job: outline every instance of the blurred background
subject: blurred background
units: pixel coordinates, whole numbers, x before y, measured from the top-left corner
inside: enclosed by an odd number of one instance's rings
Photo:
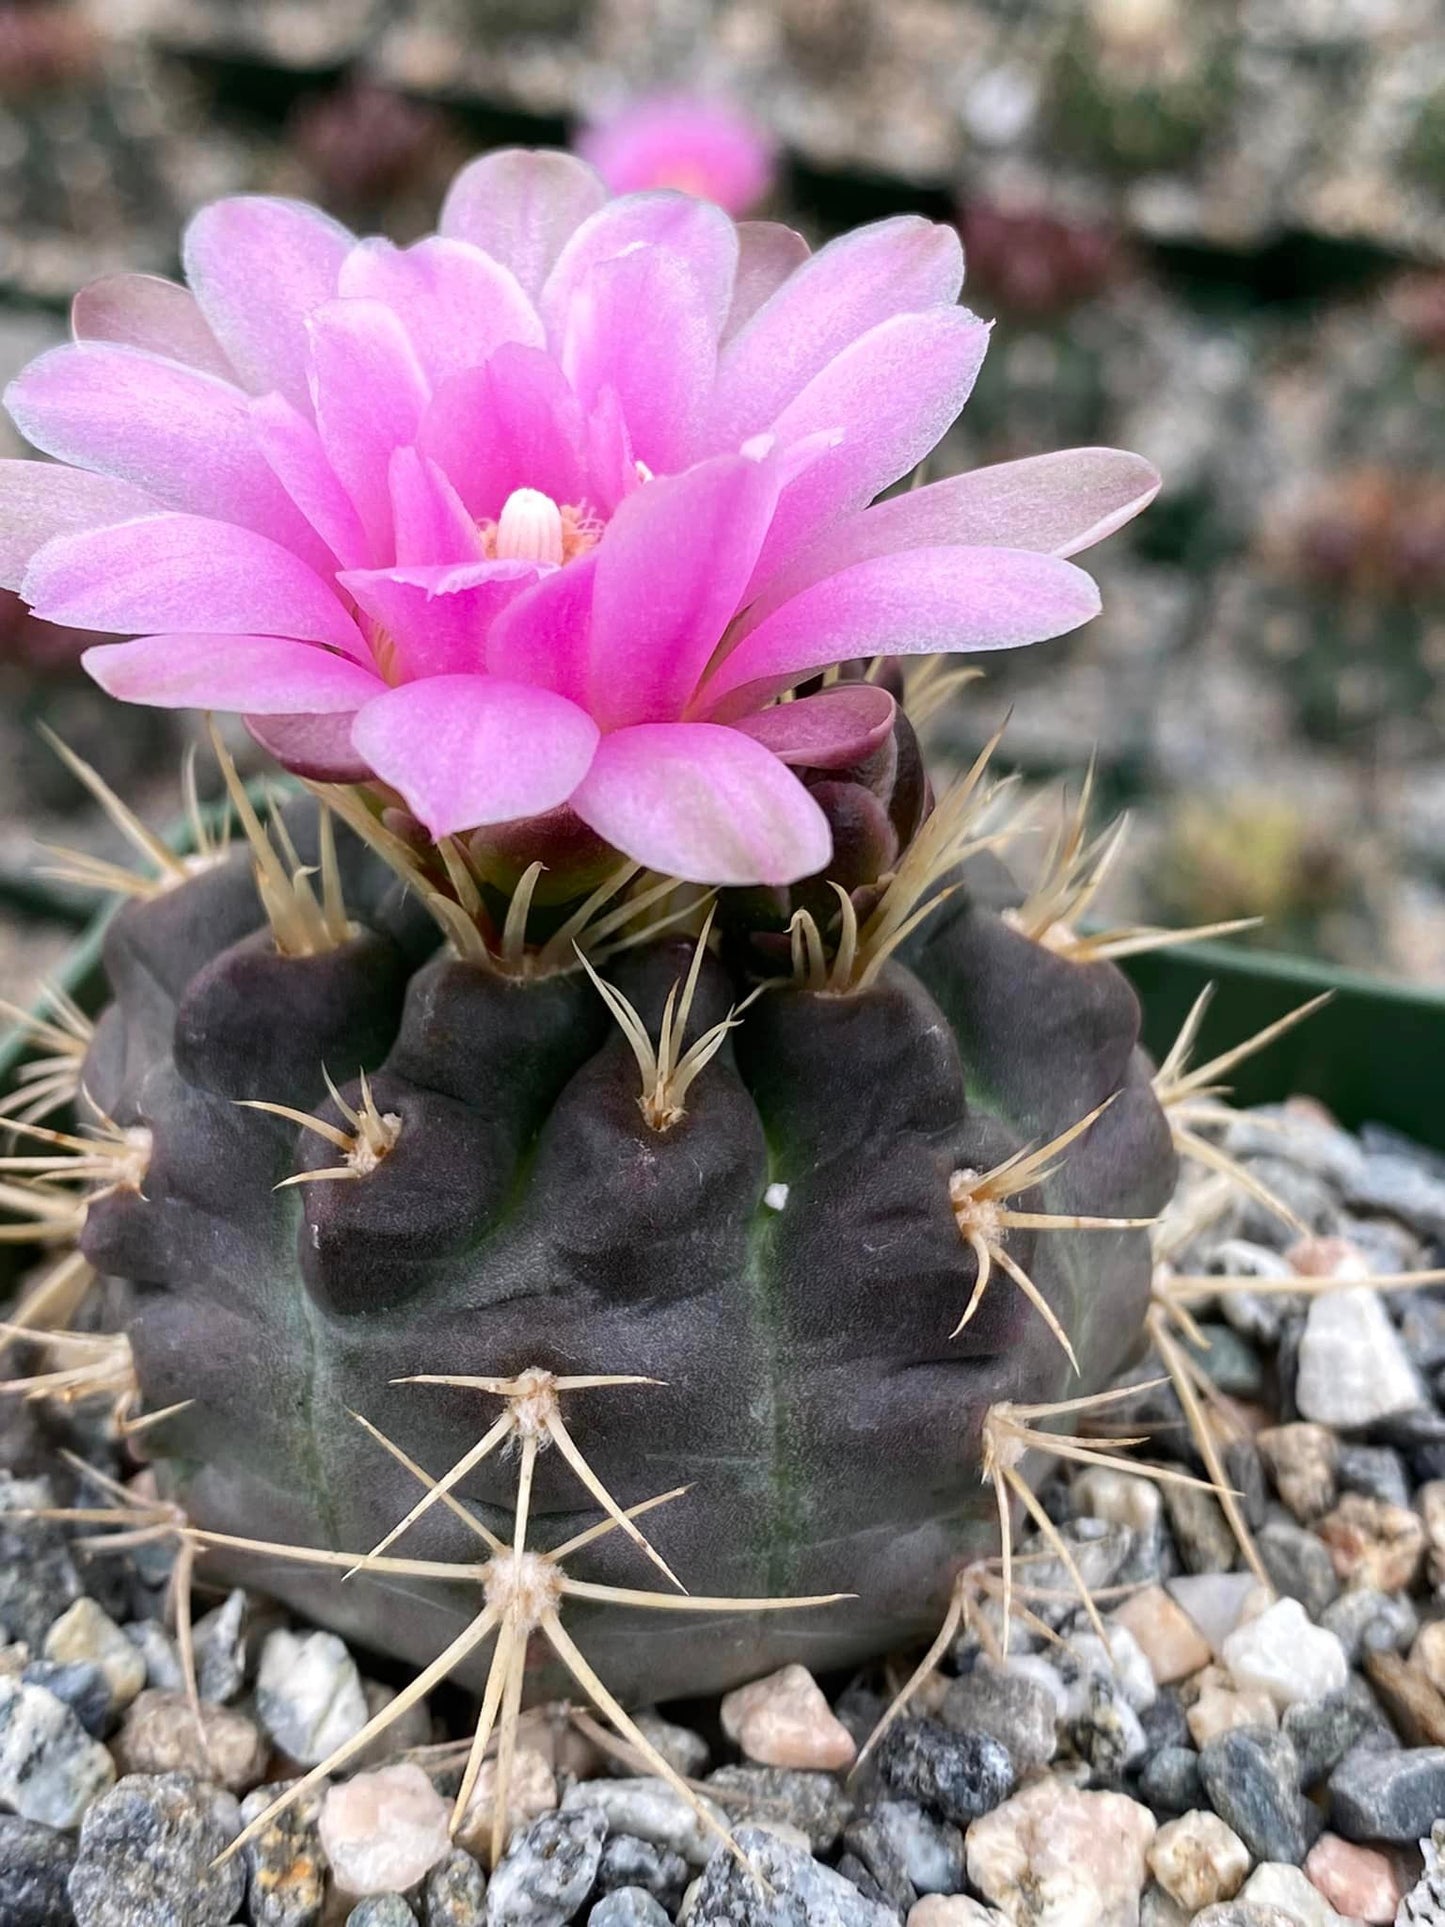
[[[1000,323],[975,397],[932,472],[1078,443],[1109,442],[1147,453],[1167,478],[1156,508],[1096,554],[1106,613],[1078,636],[997,658],[944,718],[945,746],[966,754],[1012,709],[1007,755],[1039,783],[1078,773],[1097,749],[1099,809],[1129,808],[1131,844],[1111,880],[1109,915],[1194,923],[1261,915],[1267,944],[1419,982],[1445,983],[1445,17],[1438,0],[92,0],[0,0],[0,376],[63,336],[68,299],[85,280],[120,266],[174,273],[184,217],[218,193],[261,190],[315,198],[352,224],[408,239],[431,226],[446,178],[467,154],[497,144],[585,141],[625,187],[651,178],[705,189],[719,167],[735,200],[820,237],[861,220],[912,209],[959,224],[968,258],[967,301]],[[92,904],[35,876],[35,837],[107,853],[110,830],[35,731],[46,721],[159,824],[176,814],[182,722],[110,703],[76,673],[74,638],[30,622],[15,600],[0,601],[0,989],[19,997],[57,960]],[[636,110],[659,93],[673,99],[660,121]],[[748,121],[707,131],[728,105]],[[0,453],[24,452],[5,423]]]

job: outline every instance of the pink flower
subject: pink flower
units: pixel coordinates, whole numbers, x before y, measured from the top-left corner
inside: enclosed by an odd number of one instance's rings
[[[76,298],[73,343],[40,356],[10,386],[7,405],[26,436],[58,463],[0,463],[0,573],[46,621],[140,639],[89,649],[85,665],[111,694],[137,703],[241,711],[290,766],[339,780],[381,779],[437,835],[572,809],[599,837],[648,866],[703,883],[791,882],[826,865],[831,843],[822,811],[788,767],[846,763],[889,725],[871,688],[773,705],[774,697],[831,664],[860,656],[1009,647],[1070,631],[1098,610],[1093,581],[1064,557],[1114,530],[1153,496],[1158,477],[1140,458],[1095,448],[978,470],[869,506],[926,455],[965,402],[989,331],[957,302],[963,263],[953,230],[906,216],[854,231],[810,256],[800,237],[777,224],[735,224],[715,206],[670,192],[609,199],[597,176],[570,155],[511,151],[473,161],[450,188],[437,235],[406,249],[354,237],[312,207],[263,197],[220,201],[195,217],[184,243],[189,290],[142,275],[111,276]]]
[[[765,198],[774,179],[776,148],[770,137],[738,108],[717,100],[679,94],[641,99],[579,134],[575,143],[578,153],[597,171],[613,194],[670,187],[716,203],[733,216],[745,215]]]

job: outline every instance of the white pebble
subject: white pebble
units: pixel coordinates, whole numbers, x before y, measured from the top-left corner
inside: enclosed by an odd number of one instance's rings
[[[1241,1891],[1239,1898],[1248,1905],[1281,1910],[1302,1927],[1344,1927],[1345,1917],[1338,1914],[1299,1867],[1268,1862],[1258,1866]]]
[[[1346,1687],[1350,1666],[1338,1636],[1312,1624],[1299,1601],[1285,1597],[1254,1619],[1237,1628],[1224,1643],[1222,1658],[1236,1684],[1242,1688],[1256,1687],[1267,1693],[1279,1708],[1314,1702]]]
[[[449,1832],[450,1809],[419,1766],[403,1763],[361,1774],[328,1789],[319,1814],[320,1838],[339,1889],[356,1896],[407,1891],[452,1850]]]
[[[1296,1399],[1304,1418],[1342,1430],[1357,1429],[1425,1403],[1425,1396],[1408,1357],[1377,1292],[1365,1286],[1323,1294],[1312,1300],[1300,1345]]]
[[[317,1765],[363,1729],[369,1717],[361,1676],[343,1641],[335,1635],[318,1631],[303,1635],[279,1629],[268,1636],[262,1651],[256,1690],[257,1717],[276,1745],[294,1760],[306,1766]]]

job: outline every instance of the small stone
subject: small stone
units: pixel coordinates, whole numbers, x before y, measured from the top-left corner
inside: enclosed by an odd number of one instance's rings
[[[1147,1658],[1127,1626],[1120,1622],[1106,1625],[1106,1640],[1091,1631],[1076,1630],[1059,1659],[1058,1669],[1072,1700],[1081,1676],[1091,1674],[1106,1679],[1135,1713],[1142,1713],[1154,1704],[1158,1690]],[[1074,1710],[1066,1701],[1066,1711]]]
[[[317,1824],[323,1791],[311,1788],[248,1840],[242,1851],[247,1872],[247,1898],[253,1927],[315,1927],[321,1918],[326,1886],[326,1873]],[[243,1825],[249,1825],[295,1782],[261,1786],[243,1799],[240,1810]]]
[[[416,1927],[416,1916],[404,1897],[398,1893],[393,1892],[365,1898],[346,1916],[346,1927]]]
[[[782,1821],[801,1830],[808,1837],[815,1854],[830,1854],[854,1809],[851,1798],[831,1775],[733,1764],[716,1770],[707,1781],[729,1812],[746,1822]]]
[[[610,1831],[633,1835],[676,1853],[694,1868],[704,1867],[718,1844],[718,1834],[707,1826],[694,1807],[662,1779],[652,1777],[587,1781],[569,1788],[562,1802],[563,1813],[586,1808],[602,1812]],[[714,1802],[698,1797],[717,1826],[727,1831],[727,1815]]]
[[[849,1731],[835,1718],[815,1680],[805,1667],[794,1663],[769,1676],[723,1696],[720,1713],[723,1730],[747,1757],[761,1764],[797,1769],[836,1770],[852,1765],[857,1748]]]
[[[958,1828],[933,1819],[913,1802],[889,1800],[879,1802],[871,1809],[871,1817],[891,1843],[910,1882],[919,1894],[953,1894],[963,1886],[965,1869],[964,1838]]]
[[[1335,1831],[1350,1840],[1365,1842],[1381,1841],[1410,1844],[1428,1835],[1435,1820],[1445,1814],[1445,1748],[1436,1747],[1377,1753],[1357,1745],[1340,1763],[1329,1779],[1331,1821]]]
[[[979,1902],[963,1895],[943,1896],[929,1895],[921,1898],[908,1913],[906,1927],[996,1927],[1004,1917]]]
[[[108,1682],[113,1710],[119,1713],[133,1701],[146,1684],[145,1661],[118,1625],[91,1598],[83,1597],[75,1601],[49,1628],[42,1648],[47,1659],[57,1663],[88,1663],[97,1666]]]
[[[1348,1586],[1367,1587],[1386,1593],[1409,1590],[1423,1563],[1427,1542],[1425,1526],[1415,1511],[1349,1493],[1318,1524],[1316,1530],[1330,1552],[1337,1576]]]
[[[1189,1927],[1302,1927],[1298,1917],[1273,1904],[1265,1902],[1246,1902],[1240,1897],[1231,1902],[1220,1903],[1203,1910],[1194,1917]]]
[[[1129,1529],[1092,1518],[1078,1519],[1058,1528],[1086,1591],[1095,1596],[1114,1583],[1135,1549],[1135,1536]],[[1054,1549],[1038,1535],[1029,1535],[1016,1548],[1016,1555],[1027,1562],[1030,1586],[1035,1592],[1035,1609],[1044,1620],[1061,1622],[1073,1616],[1078,1584]],[[1060,1601],[1055,1607],[1047,1603],[1050,1594]]]
[[[757,1827],[743,1827],[736,1835],[738,1845],[774,1892],[771,1901],[760,1895],[756,1881],[725,1848],[719,1847],[702,1875],[690,1910],[684,1912],[689,1927],[731,1927],[742,1922],[751,1927],[897,1927],[899,1916],[890,1908],[865,1897],[842,1875]]]
[[[895,1724],[884,1737],[876,1756],[879,1773],[892,1794],[914,1801],[948,1821],[964,1826],[997,1806],[1013,1789],[1016,1774],[1006,1749],[995,1739],[983,1733],[957,1733],[931,1719],[905,1719]]]
[[[655,1708],[644,1708],[632,1713],[633,1722],[679,1776],[688,1779],[700,1779],[706,1774],[710,1760],[710,1749],[706,1740],[694,1731],[664,1718]],[[625,1778],[631,1770],[613,1760],[608,1770]]]
[[[203,1703],[201,1710],[203,1734],[198,1732],[194,1713],[185,1693],[146,1690],[134,1701],[112,1745],[121,1772],[151,1774],[184,1770],[236,1793],[246,1792],[264,1777],[270,1747],[254,1723],[235,1709]]]
[[[268,1635],[262,1650],[256,1689],[256,1711],[260,1722],[278,1748],[290,1758],[305,1766],[317,1765],[367,1725],[368,1712],[360,1674],[343,1641],[333,1634],[317,1631],[300,1635],[281,1628]]]
[[[1208,1905],[1234,1897],[1251,1869],[1251,1855],[1240,1837],[1213,1812],[1193,1810],[1160,1828],[1148,1853],[1148,1865],[1162,1888],[1191,1914]]]
[[[1317,1620],[1337,1596],[1341,1587],[1330,1555],[1316,1533],[1282,1519],[1272,1520],[1256,1533],[1256,1543],[1264,1565],[1278,1593],[1301,1604],[1309,1618]]]
[[[462,1849],[454,1849],[428,1873],[423,1890],[421,1916],[424,1927],[484,1927],[486,1878],[479,1863]]]
[[[74,1842],[65,1833],[15,1815],[0,1815],[0,1927],[64,1927],[71,1919],[66,1884],[75,1853]]]
[[[1204,1796],[1198,1768],[1198,1754],[1191,1748],[1180,1746],[1163,1747],[1147,1760],[1139,1774],[1139,1791],[1144,1799],[1156,1813],[1182,1814],[1197,1806]]]
[[[595,1807],[545,1814],[514,1835],[488,1886],[486,1905],[488,1927],[560,1927],[578,1910],[594,1883],[607,1830],[606,1816]]]
[[[1174,1539],[1185,1569],[1193,1574],[1229,1572],[1238,1554],[1233,1532],[1217,1500],[1205,1489],[1171,1482],[1164,1487],[1163,1497]]]
[[[1431,1581],[1437,1591],[1445,1590],[1445,1480],[1432,1479],[1421,1486],[1415,1498],[1422,1516],[1430,1547],[1429,1562]]]
[[[1096,1922],[1109,1927],[1133,1927],[1146,1878],[1146,1857],[1157,1827],[1148,1809],[1118,1793],[1080,1791],[1055,1778],[1044,1778],[1019,1793],[971,1826],[965,1839],[969,1882],[1019,1927],[1067,1927],[1070,1922]]]
[[[1390,1927],[1404,1894],[1391,1857],[1374,1849],[1347,1842],[1332,1833],[1324,1833],[1305,1860],[1303,1872],[1337,1914],[1366,1922],[1369,1927]]]
[[[1398,1927],[1438,1927],[1445,1918],[1445,1818],[1434,1824],[1429,1837],[1420,1841],[1424,1864],[1419,1881],[1404,1899],[1397,1916]]]
[[[123,1628],[127,1637],[142,1655],[146,1668],[146,1685],[154,1690],[170,1691],[181,1690],[184,1686],[184,1678],[175,1641],[157,1619],[132,1621]]]
[[[1340,1918],[1325,1898],[1312,1884],[1301,1869],[1294,1865],[1266,1863],[1257,1867],[1243,1888],[1241,1898],[1249,1905],[1277,1908],[1298,1923],[1298,1927],[1343,1927]]]
[[[219,1704],[227,1703],[241,1692],[247,1676],[246,1624],[249,1602],[244,1590],[234,1589],[220,1606],[207,1614],[196,1624],[193,1635],[199,1692],[203,1700]]]
[[[1437,1690],[1445,1692],[1445,1620],[1434,1620],[1420,1628],[1411,1651],[1410,1662]]]
[[[451,1850],[450,1809],[419,1765],[401,1763],[359,1774],[326,1790],[319,1817],[320,1840],[339,1889],[348,1894],[361,1896],[409,1890]]]
[[[180,1774],[126,1776],[90,1806],[82,1823],[76,1860],[68,1885],[77,1927],[219,1927],[233,1920],[243,1898],[246,1868],[238,1856],[218,1866],[213,1863],[240,1830],[240,1815],[234,1796]]]
[[[676,1909],[688,1884],[691,1870],[680,1855],[634,1836],[613,1832],[607,1837],[597,1875],[597,1885],[604,1891],[625,1887],[644,1888],[670,1910]]]
[[[1282,1735],[1255,1728],[1237,1728],[1203,1746],[1198,1761],[1205,1794],[1216,1813],[1239,1835],[1256,1859],[1277,1861],[1295,1865],[1301,1863],[1321,1829],[1321,1817],[1299,1790],[1299,1763],[1292,1744]]]
[[[70,1707],[43,1687],[0,1677],[0,1800],[23,1818],[61,1829],[77,1827],[91,1802],[112,1785],[116,1771],[108,1751],[87,1733]]]
[[[1076,1516],[1088,1516],[1126,1527],[1141,1538],[1156,1532],[1161,1519],[1162,1505],[1158,1484],[1146,1478],[1103,1467],[1090,1467],[1073,1482],[1071,1493]]]
[[[1297,1705],[1287,1710],[1282,1721],[1282,1730],[1295,1749],[1299,1764],[1299,1784],[1307,1788],[1327,1776],[1360,1738],[1369,1723],[1369,1715],[1358,1696],[1347,1689],[1312,1704]]]
[[[1136,1593],[1112,1614],[1113,1623],[1125,1628],[1136,1641],[1149,1666],[1153,1680],[1160,1686],[1188,1678],[1208,1664],[1213,1654],[1209,1644],[1195,1624],[1163,1587],[1153,1586]]]
[[[1331,1633],[1312,1625],[1298,1601],[1286,1597],[1238,1629],[1224,1643],[1222,1657],[1235,1681],[1242,1688],[1256,1687],[1270,1694],[1279,1708],[1318,1700],[1344,1687],[1350,1672],[1341,1642]]]
[[[1190,1915],[1156,1882],[1149,1882],[1139,1902],[1139,1927],[1190,1927]]]
[[[54,1508],[58,1502],[47,1479],[21,1480],[0,1472],[0,1620],[12,1639],[21,1640],[38,1651],[50,1626],[83,1592],[64,1536],[56,1522],[40,1518],[12,1516]]]
[[[1376,1652],[1365,1659],[1364,1672],[1380,1705],[1389,1718],[1395,1730],[1407,1744],[1416,1747],[1445,1746],[1445,1699],[1433,1685],[1395,1653]]]
[[[25,1665],[19,1676],[24,1682],[42,1687],[69,1706],[87,1732],[94,1738],[104,1738],[115,1722],[111,1685],[98,1666],[91,1663],[64,1663],[42,1660]]]
[[[889,1906],[901,1920],[919,1897],[908,1875],[901,1855],[885,1827],[879,1824],[871,1808],[853,1817],[844,1835],[845,1852],[839,1859],[838,1870],[866,1895]]]
[[[1267,1467],[1282,1501],[1302,1524],[1308,1524],[1328,1511],[1335,1499],[1338,1443],[1335,1433],[1319,1423],[1298,1422],[1263,1430],[1257,1434],[1254,1441]]]
[[[591,1910],[588,1916],[589,1927],[669,1927],[669,1916],[656,1899],[644,1889],[631,1887],[616,1889],[604,1896]]]
[[[1310,1303],[1300,1348],[1296,1398],[1302,1416],[1340,1430],[1360,1430],[1379,1420],[1425,1403],[1423,1390],[1377,1292],[1368,1287],[1357,1287],[1318,1295]]]
[[[1410,1502],[1410,1487],[1400,1453],[1391,1447],[1341,1443],[1337,1454],[1337,1478],[1340,1491],[1355,1492],[1399,1506],[1408,1506]]]
[[[1191,1742],[1184,1701],[1179,1688],[1167,1687],[1160,1691],[1153,1706],[1139,1717],[1151,1754],[1164,1747],[1189,1747]],[[1188,1689],[1193,1692],[1193,1682]]]
[[[1057,1699],[1043,1682],[1013,1667],[1001,1668],[981,1659],[972,1671],[951,1681],[937,1711],[941,1722],[959,1732],[971,1731],[991,1736],[1006,1748],[1019,1777],[1052,1760],[1056,1747]]]
[[[548,1760],[532,1748],[519,1746],[514,1754],[507,1796],[506,1838],[557,1807],[559,1796],[555,1774]],[[487,1759],[480,1769],[468,1807],[454,1836],[458,1844],[489,1865],[497,1792],[497,1767],[495,1759]]]
[[[1221,1652],[1224,1641],[1236,1628],[1270,1603],[1269,1595],[1252,1572],[1219,1572],[1176,1576],[1166,1581],[1166,1590],[1199,1629],[1217,1656]]]
[[[1364,1654],[1399,1651],[1411,1644],[1418,1627],[1418,1617],[1409,1599],[1402,1594],[1391,1596],[1365,1587],[1343,1593],[1321,1616],[1321,1626],[1340,1640],[1349,1664],[1355,1665]]]

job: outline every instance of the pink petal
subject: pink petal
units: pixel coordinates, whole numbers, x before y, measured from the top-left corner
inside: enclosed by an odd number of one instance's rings
[[[360,515],[374,561],[381,565],[395,558],[388,470],[394,449],[416,442],[430,394],[425,375],[403,326],[390,309],[375,301],[337,300],[318,308],[308,322],[311,357],[311,391],[319,434],[326,457]]]
[[[303,410],[308,404],[306,316],[336,294],[341,264],[354,242],[350,232],[319,210],[297,201],[260,196],[227,198],[203,208],[191,221],[182,245],[186,276],[209,323],[245,385],[257,392],[278,390]]]
[[[537,579],[537,564],[483,561],[469,564],[344,573],[338,578],[359,604],[387,633],[397,653],[389,674],[395,680],[483,673],[487,634],[496,615]]]
[[[374,299],[389,307],[402,320],[432,386],[463,369],[476,366],[507,341],[539,348],[544,344],[543,324],[512,272],[467,242],[434,236],[401,250],[384,240],[368,240],[355,247],[342,265],[339,288],[342,297]]]
[[[474,518],[496,519],[508,495],[519,486],[535,487],[559,502],[577,504],[587,495],[582,410],[570,386],[550,355],[511,343],[498,350],[485,365],[454,376],[440,387],[424,418],[419,439],[421,449],[441,466]]]
[[[776,704],[736,721],[734,727],[759,742],[789,766],[842,770],[856,764],[877,750],[891,735],[896,709],[893,697],[883,688],[860,682],[840,683],[806,698]]]
[[[823,812],[797,779],[766,747],[735,730],[708,724],[653,724],[624,729],[603,738],[587,776],[571,796],[575,813],[617,849],[649,867],[689,882],[719,885],[784,884],[821,871],[831,856],[831,835]]]
[[[351,743],[354,710],[327,713],[272,715],[248,714],[242,719],[252,738],[286,770],[309,780],[327,783],[353,784],[368,781],[371,771]]]
[[[328,461],[318,432],[309,414],[304,415],[279,393],[253,398],[249,407],[257,447],[299,510],[324,542],[331,556],[343,566],[359,566],[370,559],[370,544],[356,509]]]
[[[593,599],[600,551],[595,549],[559,569],[551,571],[511,602],[496,619],[487,642],[487,668],[496,676],[535,684],[565,696],[583,708],[590,708],[589,681]]]
[[[706,294],[689,261],[665,249],[640,247],[631,254],[597,263],[578,287],[571,302],[559,359],[585,410],[608,388],[616,392],[636,456],[656,473],[681,468],[693,455],[716,365],[716,324],[709,312]]]
[[[759,125],[730,102],[695,94],[664,94],[636,100],[601,123],[583,130],[576,140],[579,154],[594,166],[615,195],[653,188],[675,188],[716,204],[735,216],[760,203],[773,182],[776,144]]]
[[[750,436],[767,428],[805,384],[853,340],[894,315],[954,303],[962,283],[962,249],[955,231],[914,216],[899,216],[855,230],[831,241],[791,274],[738,333],[722,356],[713,408],[711,445],[720,449],[737,447]]]
[[[566,339],[573,305],[599,265],[628,255],[663,250],[687,262],[700,293],[704,312],[711,318],[714,344],[727,314],[738,258],[735,224],[718,208],[680,193],[660,191],[627,195],[611,201],[581,225],[567,242],[542,291],[539,306],[554,347]]]
[[[547,150],[502,149],[485,155],[467,164],[451,183],[438,221],[441,234],[474,244],[510,269],[528,295],[536,296],[570,235],[606,202],[608,191],[592,169],[570,154]]]
[[[1096,615],[1100,606],[1097,588],[1083,571],[1060,558],[1004,549],[924,548],[878,557],[852,566],[808,588],[779,607],[737,643],[701,693],[697,709],[712,714],[729,712],[728,693],[783,687],[800,676],[859,656],[947,652],[1014,647],[1066,633]]]
[[[485,676],[443,675],[404,685],[377,697],[357,715],[353,743],[379,778],[399,791],[411,809],[434,836],[543,813],[565,802],[589,767],[597,741],[597,727],[581,709],[549,691]]]
[[[189,289],[158,276],[136,273],[115,273],[91,283],[75,295],[71,310],[72,333],[77,340],[105,340],[137,348],[180,362],[234,384],[236,374]]]
[[[804,236],[781,223],[762,221],[739,222],[737,227],[739,256],[730,305],[721,336],[723,345],[730,341],[760,308],[809,257],[810,249]]]
[[[729,455],[646,485],[620,505],[600,543],[594,604],[590,709],[605,729],[634,723],[671,721],[679,716],[735,613],[768,528],[777,492],[772,470],[745,457]]]
[[[158,505],[142,491],[124,482],[54,463],[12,458],[0,460],[0,588],[17,589],[32,555],[54,537],[77,533],[154,511]]]
[[[256,635],[181,634],[148,636],[129,642],[91,647],[81,657],[86,669],[106,692],[121,700],[168,708],[191,708],[287,715],[311,709],[321,712],[354,711],[385,687],[374,674],[326,650],[306,643]]]
[[[606,385],[595,399],[586,417],[585,434],[589,480],[587,498],[606,516],[610,516],[621,502],[641,486],[641,475],[620,398],[614,388]]]
[[[54,540],[37,553],[26,572],[21,593],[42,619],[74,627],[121,633],[163,630],[272,635],[332,645],[369,663],[369,656],[355,626],[331,587],[289,551],[247,530],[191,516],[165,513]]]
[[[5,402],[21,431],[34,445],[61,460],[130,482],[167,507],[238,523],[282,543],[319,564],[326,560],[322,546],[275,476],[256,443],[244,392],[201,371],[130,348],[106,342],[84,342],[53,349],[30,364],[9,386]]]
[[[398,564],[409,567],[484,560],[485,550],[480,531],[441,468],[413,447],[402,447],[392,454],[389,476]]]
[[[894,317],[852,343],[815,376],[779,417],[772,432],[781,446],[833,429],[845,430],[837,445],[813,461],[785,491],[758,566],[757,581],[763,581],[806,542],[846,513],[860,509],[912,469],[934,448],[961,411],[982,365],[991,327],[964,309],[953,307]]]

